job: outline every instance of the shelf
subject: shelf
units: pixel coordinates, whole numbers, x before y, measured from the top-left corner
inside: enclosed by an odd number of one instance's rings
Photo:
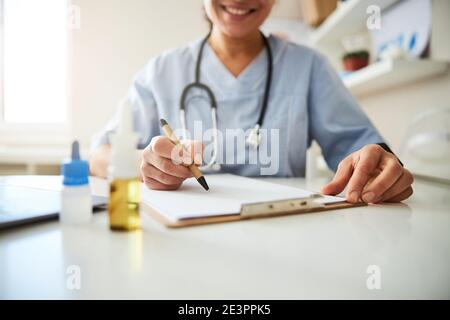
[[[428,60],[389,60],[375,63],[365,68],[344,77],[344,82],[348,89],[356,96],[363,96],[378,91],[415,82],[426,78],[444,73],[448,67],[448,63]]]
[[[341,3],[335,11],[326,19],[322,25],[313,32],[310,39],[313,46],[320,48],[327,47],[331,45],[341,44],[341,41],[343,37],[363,31],[366,27],[366,21],[369,15],[365,12],[370,5],[378,5],[382,11],[400,1],[402,0],[348,0],[345,2]]]

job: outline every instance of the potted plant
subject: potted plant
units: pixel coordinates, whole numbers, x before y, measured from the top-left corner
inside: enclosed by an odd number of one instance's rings
[[[358,70],[368,66],[370,54],[367,50],[362,50],[360,51],[350,52],[345,54],[342,59],[343,61],[344,70],[350,72]]]

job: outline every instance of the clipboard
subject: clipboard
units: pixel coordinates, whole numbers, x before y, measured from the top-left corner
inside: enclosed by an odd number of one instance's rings
[[[143,200],[141,204],[143,211],[155,220],[165,226],[171,228],[178,228],[219,223],[233,222],[252,219],[276,217],[290,215],[326,211],[365,206],[365,203],[350,204],[342,198],[323,196],[315,193],[300,189],[228,174],[217,175],[207,176],[207,180],[213,191],[216,187],[216,194],[209,194],[199,189],[197,183],[188,181],[183,186],[184,190],[174,191],[156,191],[143,188]],[[209,203],[202,205],[191,204],[199,199]],[[192,206],[183,215],[177,215],[178,211],[183,211],[188,205]],[[216,212],[209,207],[214,205],[218,205]],[[248,195],[241,195],[244,190],[250,191]],[[146,197],[152,201],[145,201]],[[229,205],[231,200],[233,204]]]
[[[177,220],[179,221],[173,221],[167,218],[155,209],[144,203],[143,202],[144,211],[154,219],[163,225],[169,228],[180,228],[189,227],[219,223],[232,222],[254,219],[269,218],[285,216],[297,214],[319,212],[325,211],[367,206],[365,203],[356,203],[356,204],[345,202],[331,204],[320,207],[310,207],[306,205],[301,208],[297,208],[296,210],[276,211],[270,210],[267,212],[262,210],[259,214],[256,210],[257,208],[264,207],[270,208],[274,203],[266,202],[257,204],[252,210],[251,207],[243,208],[244,211],[249,210],[253,212],[252,214],[235,214],[196,218]],[[294,201],[309,203],[309,199],[294,199]],[[290,206],[289,202],[285,201],[282,207],[286,205]]]

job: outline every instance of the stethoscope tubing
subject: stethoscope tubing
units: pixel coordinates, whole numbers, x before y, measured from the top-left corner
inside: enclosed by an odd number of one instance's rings
[[[180,98],[180,122],[184,136],[187,129],[186,122],[186,101],[190,90],[197,88],[207,93],[211,106],[211,115],[213,134],[213,153],[210,160],[202,169],[207,170],[215,167],[217,169],[218,142],[217,125],[217,104],[215,96],[211,89],[205,84],[200,82],[200,74],[201,60],[202,62],[204,48],[211,34],[211,30],[203,40],[200,47],[195,68],[195,81],[189,84],[184,88]],[[258,120],[251,134],[256,135],[256,142],[252,143],[257,147],[259,144],[259,130],[262,126],[269,99],[272,79],[273,63],[273,57],[269,42],[266,36],[261,33],[267,52],[267,65],[268,71],[262,105]]]

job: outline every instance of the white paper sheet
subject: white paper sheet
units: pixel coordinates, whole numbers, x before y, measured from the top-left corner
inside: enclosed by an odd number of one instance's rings
[[[242,204],[292,199],[301,198],[311,196],[313,192],[263,181],[256,179],[247,178],[229,174],[205,175],[210,191],[205,191],[198,183],[195,179],[188,179],[178,191],[164,191],[150,190],[144,184],[142,187],[142,201],[162,214],[173,221],[185,219],[216,216],[234,214],[239,214],[241,209]],[[323,204],[343,202],[343,198],[326,196],[317,200]]]

